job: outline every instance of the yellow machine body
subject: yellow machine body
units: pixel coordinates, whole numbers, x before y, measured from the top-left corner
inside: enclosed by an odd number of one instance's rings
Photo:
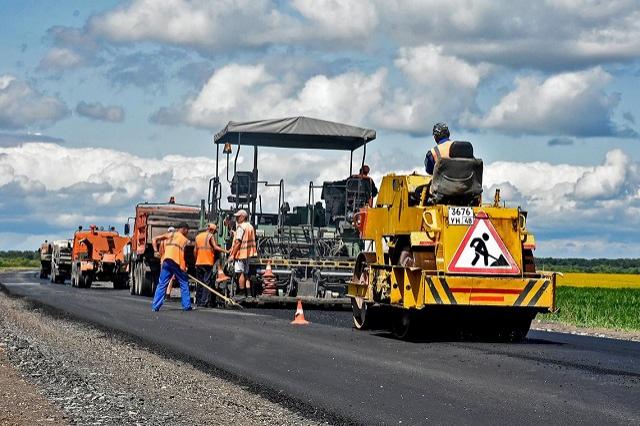
[[[553,311],[555,303],[555,273],[536,272],[533,254],[536,239],[526,228],[526,213],[517,208],[503,207],[498,198],[493,203],[464,208],[467,213],[466,222],[452,223],[453,218],[448,217],[460,207],[426,203],[431,176],[417,175],[390,175],[384,177],[374,207],[364,207],[354,220],[365,243],[365,250],[357,259],[353,279],[349,286],[348,295],[353,299],[355,327],[361,328],[356,317],[364,305],[378,304],[410,310],[419,310],[431,306],[506,308],[500,312],[525,311],[533,318],[534,313]],[[503,267],[471,267],[468,256],[465,265],[459,267],[461,256],[465,256],[464,250],[474,250],[468,247],[475,226],[481,226],[501,248]],[[482,259],[478,259],[478,265],[482,266]]]

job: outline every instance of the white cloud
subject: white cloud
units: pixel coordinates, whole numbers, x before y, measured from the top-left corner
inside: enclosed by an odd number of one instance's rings
[[[161,110],[154,117],[154,121],[174,120],[182,114],[182,122],[193,126],[217,129],[230,120],[246,120],[258,117],[265,118],[305,115],[356,124],[361,124],[372,110],[378,106],[383,100],[382,92],[386,71],[381,69],[369,75],[355,72],[349,72],[333,77],[317,75],[301,83],[284,76],[279,79],[268,71],[263,64],[249,65],[229,64],[215,71],[198,94],[188,99],[184,105],[167,110]]]
[[[138,202],[164,202],[174,195],[178,202],[199,205],[201,199],[206,199],[209,181],[215,171],[215,160],[210,158],[171,155],[156,159],[138,157],[125,152],[94,148],[70,148],[48,143],[26,143],[13,147],[0,147],[0,232],[18,232],[21,228],[25,234],[32,234],[34,223],[38,223],[39,230],[49,230],[57,236],[66,229],[69,233],[78,225],[91,222],[106,226],[125,222]],[[321,181],[323,177],[344,178],[348,170],[348,154],[340,155],[301,152],[287,154],[286,161],[282,161],[281,152],[261,152],[261,178],[277,183],[281,177],[286,179],[286,199],[293,205],[306,204],[308,181]],[[261,188],[264,194],[263,205],[267,211],[276,211],[277,193],[274,189]],[[251,153],[241,150],[237,169],[244,170],[252,168],[245,156]],[[225,162],[220,162],[220,170],[224,186]],[[344,162],[344,167],[335,168],[336,158]]]
[[[104,106],[100,103],[89,103],[82,101],[76,106],[76,112],[80,115],[95,120],[111,122],[122,122],[124,119],[124,109],[119,106]]]
[[[69,148],[47,143],[26,143],[18,147],[0,148],[0,233],[18,233],[31,234],[33,222],[56,236],[89,222],[105,225],[122,224],[132,214],[135,203],[146,201],[165,201],[173,194],[179,202],[197,204],[201,198],[206,198],[208,183],[215,169],[215,160],[203,157],[166,156],[158,159],[144,158],[113,150],[89,148]],[[491,199],[495,188],[499,187],[508,205],[519,205],[529,211],[529,226],[537,235],[539,255],[572,255],[597,256],[609,249],[609,255],[625,246],[636,244],[640,234],[640,167],[620,150],[609,151],[603,165],[587,167],[564,164],[497,162],[485,165],[485,200]],[[348,153],[302,152],[285,152],[281,150],[262,150],[259,161],[261,178],[275,183],[285,178],[286,199],[291,206],[302,205],[307,202],[309,181],[319,182],[346,178],[348,171]],[[378,183],[384,174],[410,168],[411,156],[401,159],[388,159],[374,153],[368,159]],[[264,211],[276,211],[277,190],[262,188]],[[238,170],[251,169],[252,155],[245,149],[240,152]],[[225,160],[220,163],[221,176],[225,176]]]
[[[311,36],[312,31],[299,20],[278,10],[274,1],[268,0],[226,0],[215,2],[203,0],[169,0],[161,2],[150,0],[137,0],[92,18],[88,26],[91,34],[101,36],[118,43],[153,41],[211,51],[230,49],[237,47],[257,47],[271,44],[297,40]],[[335,39],[331,33],[327,33],[328,38]]]
[[[491,67],[483,63],[473,65],[458,58],[444,53],[442,46],[428,45],[409,48],[401,48],[394,63],[407,82],[396,88],[387,90],[389,95],[382,106],[374,112],[374,122],[388,129],[421,134],[429,132],[434,122],[445,121],[456,123],[461,115],[474,107],[478,87],[481,81],[489,72]]]
[[[55,47],[50,50],[40,62],[39,67],[41,69],[62,69],[73,68],[83,64],[84,62],[84,58],[73,50],[66,48]]]
[[[20,129],[32,126],[43,127],[51,124],[67,116],[70,113],[67,107],[58,97],[48,96],[34,89],[29,83],[19,80],[14,76],[5,74],[0,76],[0,128],[11,129]]]
[[[562,73],[541,80],[535,77],[520,77],[515,80],[516,88],[506,95],[482,117],[471,115],[467,116],[466,123],[471,126],[498,130],[510,133],[516,133],[587,136],[615,135],[621,132],[611,120],[612,113],[619,101],[619,95],[605,93],[604,89],[611,79],[611,75],[598,66],[585,71]]]
[[[484,175],[485,199],[492,197],[495,188],[506,189],[501,194],[508,204],[518,204],[528,211],[530,228],[541,233],[538,237],[544,255],[559,255],[565,257],[573,253],[577,256],[602,256],[605,250],[619,250],[623,246],[640,240],[640,166],[621,150],[608,151],[603,165],[589,167],[564,164],[555,165],[541,162],[524,163],[498,162],[486,165]],[[572,241],[576,242],[564,253],[559,249]],[[588,247],[588,241],[594,242]],[[613,256],[611,251],[607,257]]]
[[[370,1],[364,0],[352,0],[348,1],[332,0],[293,0],[292,5],[296,9],[306,18],[317,24],[317,29],[322,30],[316,32],[317,37],[323,39],[329,39],[342,38],[346,39],[356,37],[368,37],[378,24],[378,20],[377,11]]]

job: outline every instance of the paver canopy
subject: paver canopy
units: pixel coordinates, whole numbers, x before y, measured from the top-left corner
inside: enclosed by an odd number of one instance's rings
[[[300,116],[277,119],[241,122],[230,121],[224,129],[215,135],[214,141],[217,145],[226,143],[253,146],[308,149],[346,150],[351,151],[376,138],[375,130],[362,128],[340,123]]]

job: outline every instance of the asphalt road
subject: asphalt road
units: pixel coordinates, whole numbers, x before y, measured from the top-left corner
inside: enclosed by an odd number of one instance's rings
[[[73,317],[133,336],[150,346],[245,379],[275,399],[290,399],[308,413],[316,410],[333,415],[333,422],[349,422],[368,424],[476,423],[505,424],[528,424],[545,422],[555,424],[640,424],[640,344],[616,340],[532,331],[524,344],[502,344],[475,342],[438,342],[414,343],[399,341],[382,332],[359,332],[348,327],[348,313],[309,312],[309,318],[319,320],[308,326],[291,326],[282,312],[243,312],[203,309],[184,313],[175,302],[168,304],[158,313],[151,312],[150,300],[108,288],[78,289],[41,280],[33,273],[0,273],[0,281],[9,293],[64,311]]]

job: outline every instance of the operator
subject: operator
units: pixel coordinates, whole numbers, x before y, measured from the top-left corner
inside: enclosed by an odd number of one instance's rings
[[[196,237],[194,255],[196,259],[196,278],[208,285],[214,287],[214,266],[218,256],[217,253],[228,253],[228,251],[219,246],[216,241],[217,225],[213,223],[209,223],[206,229],[199,233]],[[204,287],[199,285],[196,289],[196,306],[205,306],[211,303],[210,298],[209,290]]]
[[[436,146],[427,152],[424,162],[427,174],[432,175],[436,164],[443,158],[449,158],[449,150],[453,141],[450,140],[450,132],[446,123],[440,122],[435,124],[432,131]]]
[[[378,190],[372,178],[369,176],[370,168],[368,165],[365,164],[360,168],[359,173],[356,177],[367,180],[370,182],[371,188],[371,196],[370,205],[372,205],[372,199],[377,196],[378,192]]]
[[[188,235],[189,227],[187,223],[183,222],[176,227],[177,231],[171,232],[157,236],[152,239],[152,246],[156,257],[160,257],[159,248],[159,243],[164,240],[164,253],[161,258],[162,265],[159,280],[152,304],[152,311],[159,311],[164,301],[165,292],[171,278],[173,275],[177,279],[180,285],[182,307],[184,311],[189,311],[192,309],[189,289],[189,285],[185,255],[185,248],[189,242]]]
[[[239,276],[238,281],[240,290],[244,292],[245,297],[249,296],[248,290],[251,289],[251,294],[254,298],[257,293],[257,288],[252,288],[248,277],[249,271],[249,258],[257,256],[255,233],[253,226],[248,221],[248,213],[242,209],[234,214],[237,223],[234,237],[234,241],[230,251],[229,260],[235,260],[234,265],[234,272]]]

